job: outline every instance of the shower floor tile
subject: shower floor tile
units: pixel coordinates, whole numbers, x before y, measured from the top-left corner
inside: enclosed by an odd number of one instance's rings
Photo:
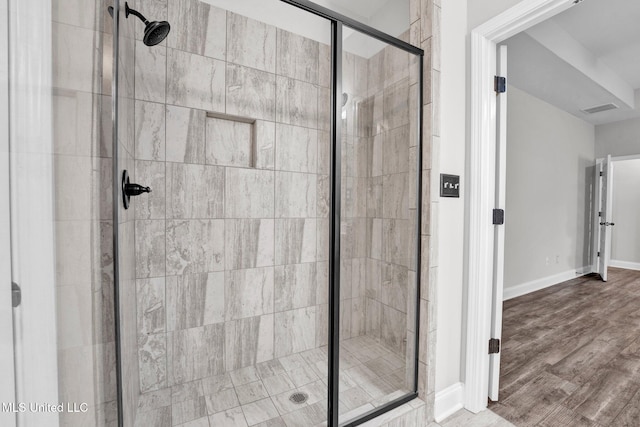
[[[325,346],[216,376],[203,379],[142,395],[136,423],[137,427],[177,426],[228,427],[309,427],[326,425],[327,375],[327,347]],[[405,380],[405,360],[366,335],[341,342],[340,379],[340,419],[346,421],[409,393]],[[293,402],[288,398],[295,392],[305,393],[308,397],[302,404]]]

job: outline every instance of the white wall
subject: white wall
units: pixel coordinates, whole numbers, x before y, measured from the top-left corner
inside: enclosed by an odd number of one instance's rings
[[[614,176],[613,207],[613,221],[615,225],[612,229],[612,241],[611,256],[612,264],[623,262],[636,264],[640,267],[640,159],[614,162],[613,172]]]
[[[589,248],[590,240],[589,234],[591,215],[590,197],[593,180],[595,140],[594,126],[515,87],[508,86],[507,157],[505,267],[505,290],[563,273],[570,274],[590,264]]]
[[[461,381],[461,357],[463,286],[464,216],[465,190],[463,185],[460,199],[452,198],[441,198],[439,202],[438,282],[437,289],[437,334],[435,391],[441,391],[451,385]],[[441,26],[442,30],[441,77],[441,133],[440,144],[436,143],[433,155],[439,158],[441,173],[461,175],[461,182],[464,183],[465,169],[465,111],[466,89],[465,44],[467,25],[464,1],[448,2],[442,2]],[[434,179],[439,181],[439,177],[431,177]]]
[[[623,156],[640,154],[640,118],[596,126],[595,132],[596,142],[596,158],[602,158],[609,154],[613,156]]]

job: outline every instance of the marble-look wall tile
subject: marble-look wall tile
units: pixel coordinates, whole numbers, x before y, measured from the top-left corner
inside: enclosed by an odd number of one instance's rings
[[[171,162],[186,163],[194,163],[205,164],[205,127],[206,113],[203,111],[167,105],[166,110],[166,160]]]
[[[276,95],[276,120],[277,122],[318,129],[318,88],[312,84],[280,76],[277,76],[276,83],[277,92]]]
[[[381,323],[382,304],[375,300],[367,297],[366,302],[366,335],[376,338],[380,338],[381,334]]]
[[[249,268],[269,266],[274,264],[274,220],[270,219],[251,219],[241,220],[227,219],[225,223],[225,269],[229,270]]]
[[[319,44],[318,42],[290,32],[279,29],[277,31],[277,74],[315,84],[318,84],[319,60]]]
[[[275,285],[274,296],[274,308],[277,312],[312,306],[316,304],[317,285],[316,282],[317,276],[316,263],[308,263],[304,264],[293,264],[275,267],[274,280]]]
[[[57,302],[56,321],[57,319],[58,345],[58,349],[66,349],[83,346],[88,346],[92,344],[94,340],[92,326],[93,315],[92,311],[93,293],[89,287],[73,286],[57,286],[55,290],[56,294]]]
[[[275,265],[294,264],[316,261],[316,242],[317,224],[315,219],[277,219],[275,222]]]
[[[159,277],[165,275],[165,220],[140,220],[135,222],[135,252],[136,278]]]
[[[251,124],[231,120],[208,117],[206,121],[206,163],[214,165],[245,167],[252,167],[251,163],[253,155],[252,126]]]
[[[328,331],[328,306],[325,302],[325,304],[319,305],[316,306],[316,315],[315,322],[316,326],[315,335],[315,346],[319,347],[327,345],[329,336]]]
[[[330,223],[328,218],[319,218],[317,221],[317,234],[316,238],[317,242],[316,248],[316,256],[318,261],[327,261],[329,258],[329,247],[330,227]]]
[[[367,237],[366,233],[367,229],[367,220],[363,218],[343,218],[341,225],[341,253],[342,258],[346,259],[357,258],[365,258],[367,250],[366,245],[367,241]]]
[[[167,60],[167,92],[166,96],[168,104],[200,109],[209,111],[224,112],[225,108],[225,62],[173,49],[168,49]],[[204,80],[203,76],[208,76]]]
[[[329,87],[331,82],[331,46],[321,43],[319,45],[319,59],[318,63],[319,67],[318,76],[318,82],[320,86],[325,87]],[[366,61],[365,66],[366,68]]]
[[[384,199],[383,198],[383,183],[384,181],[383,176],[376,176],[378,177],[373,177],[368,180],[367,205],[367,217],[372,218],[382,218],[383,214]]]
[[[281,124],[276,124],[276,143],[277,145],[275,166],[277,170],[299,172],[315,173],[317,170],[317,159],[318,149],[317,145],[318,133],[316,130],[300,127]]]
[[[136,283],[137,293],[137,311],[138,333],[147,335],[165,332],[166,305],[165,302],[165,277],[145,279],[138,279]]]
[[[371,172],[370,175],[374,177],[380,176],[384,174],[384,164],[386,160],[384,157],[385,143],[386,133],[380,133],[371,138],[370,139],[370,148],[368,153],[369,161],[369,168]]]
[[[330,136],[329,132],[323,131],[318,131],[318,162],[317,173],[319,174],[330,175],[330,155],[331,145]]]
[[[316,217],[317,203],[316,195],[317,187],[316,175],[287,172],[276,172],[275,177],[275,193],[276,197],[275,218],[303,218]]]
[[[92,175],[92,159],[89,157],[81,157],[61,155],[55,155],[53,159],[55,185],[54,190],[55,216],[56,220],[87,220],[91,219],[91,208],[92,183],[90,178]]]
[[[317,116],[317,128],[322,131],[329,132],[331,123],[331,92],[329,88],[324,88],[322,87],[318,89]]]
[[[342,340],[351,338],[351,321],[352,317],[351,306],[351,299],[347,299],[340,307],[340,314],[339,318],[340,328],[340,339]]]
[[[275,73],[276,67],[276,28],[258,21],[236,14],[229,12],[227,26],[228,62],[246,66],[273,73]]]
[[[367,190],[368,178],[343,177],[344,189],[342,196],[342,208],[343,217],[348,218],[363,218],[366,216],[367,206]]]
[[[211,376],[222,374],[225,370],[225,323],[217,323],[200,327],[171,332],[168,336],[168,344],[169,384],[172,385],[184,383]]]
[[[160,333],[151,335],[143,334],[139,335],[138,342],[139,371],[140,391],[144,393],[149,391],[161,389],[167,386],[167,371],[166,334]]]
[[[53,22],[63,23],[79,27],[98,31],[102,31],[102,23],[103,13],[102,9],[96,7],[99,2],[91,1],[88,2],[80,0],[61,0],[52,4],[51,17]]]
[[[233,115],[265,120],[274,121],[275,117],[276,76],[270,73],[238,65],[231,64],[227,64],[226,101],[226,112]]]
[[[384,89],[384,119],[383,117],[384,128],[389,130],[397,128],[397,127],[409,124],[409,93],[408,78],[406,78]]]
[[[227,371],[231,371],[260,363],[274,358],[274,314],[242,319],[225,323],[226,340],[225,357]]]
[[[380,296],[379,300],[384,304],[389,306],[401,312],[406,313],[407,309],[408,289],[407,290],[408,280],[408,270],[406,267],[394,264],[384,263],[382,267],[382,279]]]
[[[316,306],[277,313],[275,315],[275,357],[281,357],[311,349],[315,347]]]
[[[391,130],[387,134],[383,150],[383,174],[389,174],[407,172],[409,171],[409,129],[407,125],[405,125]]]
[[[372,218],[368,220],[367,226],[368,228],[367,237],[368,241],[367,244],[368,254],[370,258],[377,260],[382,260],[383,255],[383,237],[382,230],[383,220],[378,218]]]
[[[225,214],[226,218],[272,218],[274,214],[274,172],[263,170],[242,169],[236,168],[226,168],[225,191]]]
[[[329,218],[330,207],[331,183],[330,176],[326,175],[317,175],[317,216],[320,218]]]
[[[224,218],[224,168],[205,165],[194,165],[175,163],[167,163],[167,218]]]
[[[391,349],[401,354],[404,354],[406,346],[405,337],[406,339],[406,314],[386,305],[382,304],[381,307],[381,339],[384,345]]]
[[[135,156],[136,160],[148,160],[165,161],[165,107],[163,104],[140,101],[135,101]]]
[[[398,173],[400,174],[388,175],[383,176],[383,218],[408,219],[409,214],[408,179],[408,173]]]
[[[383,258],[385,261],[405,266],[409,265],[407,246],[406,243],[409,237],[409,224],[408,220],[384,219],[383,222]]]
[[[265,169],[274,169],[275,161],[275,124],[276,123],[258,120],[256,121],[255,162],[254,168]]]
[[[273,313],[274,303],[274,271],[273,267],[262,268],[235,270],[225,272],[225,319],[227,321],[259,316]]]
[[[52,81],[53,87],[74,90],[99,93],[100,89],[101,72],[99,71],[101,66],[100,62],[102,55],[98,58],[96,54],[101,43],[101,33],[91,30],[63,24],[53,23],[51,28],[52,36],[53,61],[52,66]]]
[[[360,298],[354,298],[350,300],[351,318],[351,329],[350,334],[351,338],[360,336],[366,333],[366,301],[364,297]]]
[[[352,286],[352,298],[359,298],[365,296],[366,282],[367,267],[366,262],[366,258],[352,259],[352,280],[351,278]]]
[[[164,103],[166,98],[165,88],[167,77],[167,53],[166,48],[156,46],[152,47],[146,46],[142,41],[137,41],[135,45],[135,99],[140,100]]]
[[[136,182],[144,186],[148,186],[152,189],[151,193],[146,193],[135,199],[135,215],[136,219],[164,219],[165,215],[165,162],[143,161],[135,161]]]
[[[392,46],[387,46],[384,50],[384,66],[385,84],[388,85],[408,77],[409,71],[409,59],[412,55],[405,51]]]
[[[167,256],[167,275],[173,275],[220,271],[224,270],[224,220],[173,220],[167,222],[167,234],[166,238]]]
[[[212,6],[205,2],[194,0],[168,1],[168,19],[172,26],[171,36],[166,39],[168,47],[196,54],[224,60],[226,52],[226,11]]]
[[[355,54],[354,69],[354,94],[358,97],[363,97],[367,95],[368,89],[368,61],[369,60]]]
[[[224,272],[202,273],[167,277],[166,288],[167,310],[167,330],[171,331],[192,328],[217,323],[224,321],[225,300],[224,283]]]
[[[100,120],[96,120],[96,115],[100,116],[102,104],[100,96],[89,93],[54,89],[52,93],[52,123],[53,151],[57,154],[80,156],[91,156],[94,148],[99,143],[97,139],[101,124]]]

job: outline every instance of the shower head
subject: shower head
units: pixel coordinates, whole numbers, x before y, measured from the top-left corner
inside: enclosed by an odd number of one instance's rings
[[[166,21],[149,21],[139,12],[129,7],[127,2],[125,5],[125,16],[128,18],[130,14],[135,16],[144,22],[145,26],[143,41],[146,46],[154,46],[162,42],[167,36],[170,31],[170,24]]]

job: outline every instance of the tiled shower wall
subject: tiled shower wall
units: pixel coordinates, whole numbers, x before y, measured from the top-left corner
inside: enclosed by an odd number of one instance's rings
[[[149,48],[138,40],[135,55],[135,181],[153,188],[153,192],[135,199],[136,276],[140,387],[145,392],[215,375],[327,344],[327,290],[329,135],[328,131],[330,53],[328,47],[268,25],[192,0],[177,2],[146,2],[155,18],[170,20],[173,31],[162,45]]]
[[[367,196],[367,214],[369,238],[369,256],[367,260],[366,301],[366,334],[374,337],[391,350],[407,356],[410,368],[413,355],[413,344],[407,353],[408,332],[415,331],[415,257],[416,182],[416,156],[417,137],[410,127],[417,128],[417,107],[416,90],[417,76],[414,57],[394,47],[388,46],[368,60],[368,97],[362,106],[363,114],[367,115],[367,125],[370,173]],[[408,33],[401,37],[407,39]]]
[[[106,17],[106,4],[102,1],[57,0],[52,2],[53,94],[54,185],[56,258],[58,373],[59,397],[61,402],[88,403],[87,413],[60,413],[60,424],[64,426],[115,425],[117,412],[116,401],[115,346],[113,303],[113,272],[111,190],[111,63],[111,19]]]

